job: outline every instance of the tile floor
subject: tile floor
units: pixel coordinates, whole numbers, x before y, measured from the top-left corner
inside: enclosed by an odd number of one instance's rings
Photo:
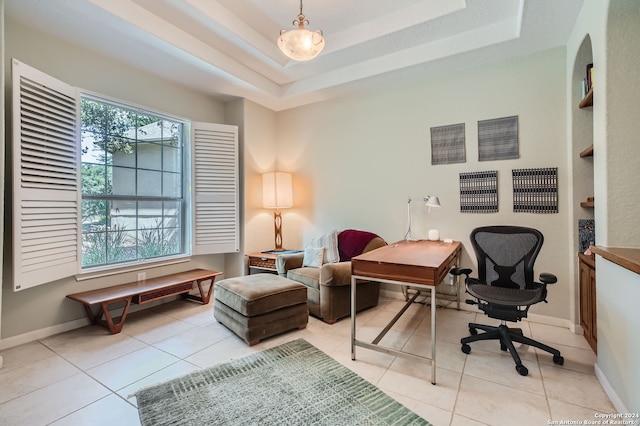
[[[550,420],[593,420],[595,412],[616,412],[592,371],[596,357],[582,337],[561,328],[527,322],[521,323],[525,334],[559,348],[566,360],[563,367],[554,366],[550,355],[522,346],[519,352],[529,370],[528,377],[519,376],[509,355],[500,351],[498,342],[476,342],[470,355],[461,353],[459,339],[468,333],[467,323],[471,321],[485,322],[492,321],[480,313],[439,308],[437,314],[437,386],[430,384],[430,367],[357,347],[357,361],[350,360],[350,323],[348,319],[328,325],[312,317],[307,328],[282,334],[250,348],[213,319],[211,305],[204,306],[182,301],[175,301],[151,309],[131,314],[120,334],[110,335],[101,327],[89,326],[3,351],[4,366],[0,371],[0,424],[5,425],[139,425],[134,393],[137,389],[298,338],[305,339],[356,372],[435,425],[548,425]],[[430,316],[428,307],[414,303],[383,341],[385,345],[404,348],[415,353],[430,354]],[[358,314],[358,339],[373,338],[404,303],[400,300],[383,298],[378,307]]]

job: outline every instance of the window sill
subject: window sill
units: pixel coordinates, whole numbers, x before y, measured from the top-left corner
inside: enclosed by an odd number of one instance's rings
[[[156,261],[149,261],[129,263],[121,265],[117,267],[99,267],[84,271],[74,276],[77,282],[115,275],[154,268],[176,264],[188,262],[192,259],[190,255],[185,255],[183,256],[176,256]]]

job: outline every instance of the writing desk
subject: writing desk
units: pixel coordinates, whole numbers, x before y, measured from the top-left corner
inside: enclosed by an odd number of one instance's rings
[[[351,262],[352,268],[351,291],[351,359],[356,360],[355,347],[358,346],[384,353],[423,362],[428,360],[431,364],[431,383],[436,385],[436,288],[446,276],[451,268],[457,265],[461,250],[461,242],[446,243],[439,241],[429,241],[425,240],[411,241],[402,240],[398,242],[376,249],[353,258]],[[356,340],[356,283],[357,279],[373,281],[403,286],[409,286],[417,291],[391,321],[371,343]],[[421,356],[379,345],[380,341],[420,294],[421,290],[429,290],[431,297],[431,358]]]

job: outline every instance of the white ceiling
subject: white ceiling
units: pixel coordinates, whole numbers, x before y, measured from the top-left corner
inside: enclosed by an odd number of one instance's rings
[[[277,48],[276,41],[281,29],[290,29],[299,11],[299,0],[5,0],[5,15],[51,35],[85,47],[223,99],[244,97],[275,110],[282,110],[318,101],[351,91],[383,86],[399,81],[443,73],[565,45],[584,0],[305,0],[303,11],[310,23],[309,29],[322,29],[326,40],[325,50],[312,61],[298,63],[287,59]]]

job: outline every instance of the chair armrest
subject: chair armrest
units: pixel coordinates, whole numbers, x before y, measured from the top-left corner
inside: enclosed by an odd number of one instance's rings
[[[540,276],[540,281],[544,284],[553,284],[557,282],[557,278],[554,274],[548,273],[541,273]]]
[[[467,268],[454,268],[450,270],[450,273],[455,276],[458,276],[463,274],[467,276],[467,279],[472,272],[472,270]]]
[[[299,268],[303,266],[304,253],[294,253],[292,254],[284,254],[276,256],[276,267],[278,274],[282,276],[286,276],[288,270]]]
[[[345,262],[331,263],[326,263],[322,265],[320,273],[319,284],[325,286],[343,286],[351,284],[351,261],[343,261]]]

